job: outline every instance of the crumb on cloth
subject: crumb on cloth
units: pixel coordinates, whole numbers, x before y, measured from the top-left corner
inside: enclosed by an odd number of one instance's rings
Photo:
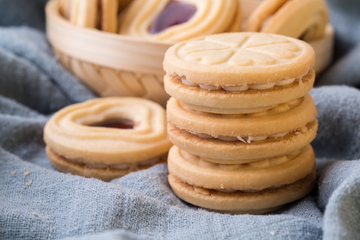
[[[30,186],[32,184],[32,180],[30,180],[30,181],[25,183],[26,186]]]

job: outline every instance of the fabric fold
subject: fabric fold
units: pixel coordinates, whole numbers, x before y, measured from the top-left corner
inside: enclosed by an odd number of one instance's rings
[[[0,239],[198,239],[356,239],[360,234],[360,176],[360,91],[360,74],[358,65],[360,61],[360,27],[359,3],[355,0],[338,1],[328,0],[331,22],[335,28],[336,38],[334,63],[316,81],[316,87],[311,92],[318,110],[319,128],[317,138],[312,142],[317,158],[318,186],[308,197],[287,205],[282,209],[267,215],[232,215],[210,212],[183,202],[174,195],[167,182],[167,165],[163,164],[116,179],[109,183],[58,172],[51,165],[46,157],[43,136],[43,127],[50,116],[58,110],[70,104],[96,97],[88,88],[61,66],[51,50],[44,31],[45,21],[43,7],[47,0],[0,0],[0,226]]]

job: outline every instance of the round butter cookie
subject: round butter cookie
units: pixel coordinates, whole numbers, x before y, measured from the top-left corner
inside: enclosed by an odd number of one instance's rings
[[[273,33],[301,39],[308,41],[322,37],[324,34],[326,26],[328,22],[328,12],[325,0],[265,0],[255,9],[246,22],[244,27],[244,31],[251,31]]]
[[[293,183],[282,187],[273,189],[271,188],[256,192],[244,192],[240,191],[228,193],[215,190],[198,187],[193,186],[181,181],[173,175],[169,174],[168,178],[170,186],[176,195],[183,200],[194,205],[213,211],[232,214],[261,214],[273,211],[279,209],[285,204],[295,201],[305,196],[311,192],[316,183],[316,173],[314,169],[308,176]]]
[[[164,0],[134,0],[124,15],[121,20],[119,32],[121,34],[150,39],[154,39],[175,42],[186,40],[194,37],[229,31],[239,31],[241,24],[241,9],[239,0],[180,0],[176,1]]]
[[[305,177],[312,172],[315,166],[315,156],[312,147],[308,144],[305,148],[292,152],[288,154],[276,157],[264,159],[259,159],[255,162],[240,164],[223,164],[208,162],[207,160],[192,154],[173,146],[170,150],[168,157],[168,165],[169,173],[175,176],[181,181],[193,186],[216,190],[230,193],[238,191],[253,192],[260,191],[269,188],[279,188],[285,185],[291,184]]]
[[[151,166],[159,162],[164,162],[168,151],[172,145],[167,135],[165,110],[159,105],[149,100],[137,98],[100,98],[69,106],[55,113],[46,124],[44,130],[44,138],[47,148],[48,157],[53,166],[59,170],[87,177],[93,177],[108,181],[133,171]]]
[[[195,110],[223,114],[233,114],[259,112],[272,108],[278,105],[301,97],[310,91],[314,83],[315,75],[312,69],[315,59],[315,55],[311,46],[300,40],[283,36],[271,34],[242,32],[244,33],[223,33],[194,39],[176,44],[168,49],[165,55],[163,66],[166,73],[164,80],[165,89],[167,93]]]
[[[316,118],[317,111],[312,98],[308,93],[305,96],[279,105],[276,107],[266,111],[256,113],[244,114],[216,114],[197,111],[187,107],[185,104],[173,98],[169,100],[167,107],[168,131],[170,138],[174,145],[190,153],[200,156],[210,162],[231,164],[257,161],[258,159],[284,155],[305,147],[315,138],[318,124]]]

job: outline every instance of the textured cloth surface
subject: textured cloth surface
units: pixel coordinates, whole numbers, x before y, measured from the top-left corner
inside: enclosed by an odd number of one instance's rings
[[[58,172],[50,165],[44,150],[43,127],[51,114],[67,105],[96,97],[74,77],[63,69],[53,55],[45,37],[43,7],[47,0],[0,0],[0,239],[209,239],[358,239],[360,234],[360,92],[356,87],[360,87],[360,13],[360,2],[356,0],[328,0],[332,23],[336,32],[335,59],[327,71],[317,78],[316,86],[311,92],[318,110],[319,131],[313,145],[317,158],[318,185],[312,194],[303,199],[287,205],[281,210],[265,215],[231,215],[209,212],[181,201],[173,193],[168,185],[166,164],[157,165],[147,170],[136,172],[108,183],[93,179],[88,179]]]

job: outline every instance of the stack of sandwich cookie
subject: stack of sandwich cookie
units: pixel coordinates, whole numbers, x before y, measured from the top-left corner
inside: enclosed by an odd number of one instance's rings
[[[172,96],[167,105],[168,131],[170,139],[174,144],[168,155],[169,182],[176,195],[189,203],[211,210],[228,213],[263,213],[275,210],[285,204],[301,198],[308,194],[314,187],[316,178],[314,153],[309,143],[315,138],[318,125],[316,118],[317,111],[312,98],[308,93],[313,86],[315,75],[312,68],[315,58],[313,49],[303,41],[274,34],[250,33],[227,33],[194,39],[174,45],[167,51],[164,61],[164,68],[167,73],[164,79],[166,91]]]

